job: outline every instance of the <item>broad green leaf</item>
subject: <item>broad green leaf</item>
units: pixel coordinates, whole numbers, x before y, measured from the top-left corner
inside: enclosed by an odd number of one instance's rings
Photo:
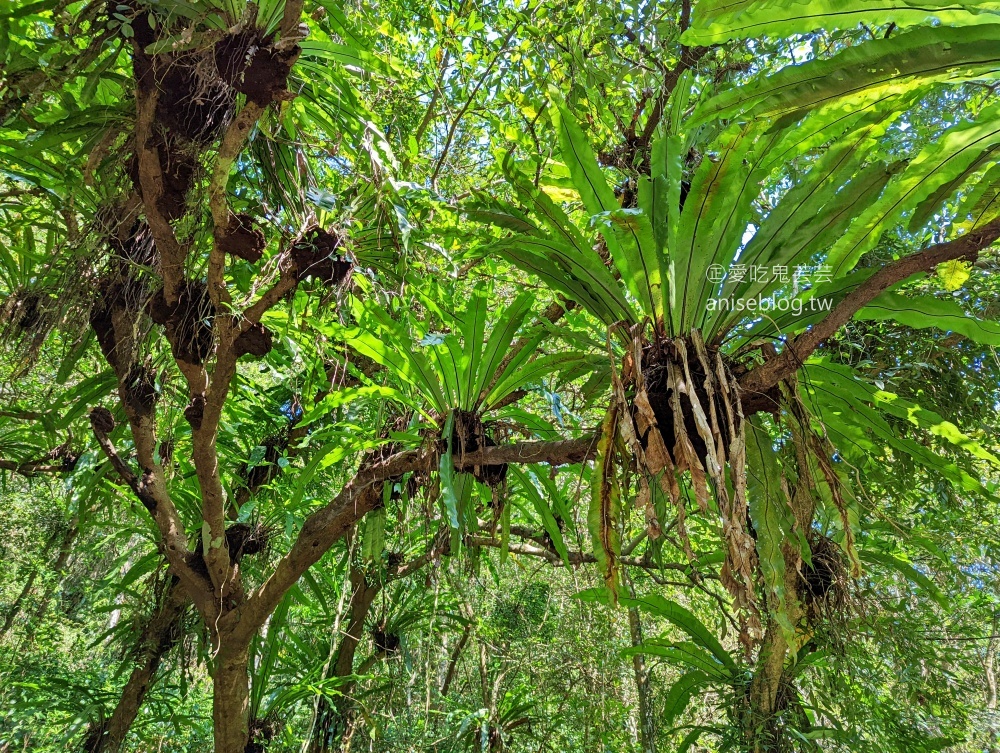
[[[901,27],[932,22],[957,25],[974,23],[987,20],[1000,10],[1000,3],[974,0],[913,0],[902,2],[894,0],[702,0],[694,5],[691,26],[681,38],[687,45],[711,45],[731,40],[765,36],[780,37],[813,32],[819,29],[850,29],[863,23],[869,26],[891,23]],[[977,14],[985,14],[982,20]]]
[[[782,473],[772,439],[757,416],[750,418],[746,438],[747,497],[750,515],[756,535],[756,547],[762,578],[768,593],[767,605],[770,613],[774,614],[787,641],[792,645],[795,631],[788,612],[785,585],[785,563],[783,547],[792,537],[794,522],[791,512],[791,506],[781,482]]]
[[[892,320],[915,329],[935,328],[947,332],[955,332],[981,345],[1000,346],[1000,323],[976,318],[968,314],[955,301],[926,295],[911,296],[895,293],[883,293],[874,299],[855,316],[860,320]]]
[[[570,567],[568,549],[562,535],[562,532],[555,517],[551,506],[541,495],[530,474],[515,466],[510,466],[509,471],[518,481],[521,490],[530,501],[541,521],[543,527],[551,540],[556,551],[562,559],[566,567]]]
[[[734,87],[705,102],[687,122],[687,129],[722,118],[739,117],[777,120],[786,116],[798,119],[807,111],[817,107],[837,105],[847,112],[858,110],[859,106],[885,97],[903,94],[917,87],[935,83],[957,83],[978,79],[989,80],[995,77],[1000,56],[1000,36],[997,25],[978,25],[961,28],[918,28],[884,39],[878,39],[853,46],[830,58],[822,57],[799,65],[791,66]]]
[[[861,559],[872,564],[882,565],[898,572],[903,576],[917,585],[939,604],[942,608],[949,609],[949,600],[931,579],[911,564],[889,553],[872,551],[862,551],[860,555]]]
[[[684,674],[674,682],[667,694],[664,703],[663,720],[665,724],[672,724],[685,710],[692,697],[703,685],[707,684],[710,679],[708,675],[697,670],[693,670]]]
[[[459,515],[459,502],[455,487],[455,473],[452,441],[455,417],[454,411],[450,411],[444,425],[443,433],[446,443],[446,450],[441,456],[439,464],[439,472],[441,491],[441,497],[448,515],[449,524],[453,530],[458,530],[460,526]]]
[[[853,222],[847,232],[831,248],[827,260],[835,276],[841,276],[854,267],[863,254],[874,248],[883,232],[897,222],[905,211],[913,208],[942,185],[974,169],[984,150],[989,150],[1000,144],[1000,105],[994,105],[981,111],[977,119],[954,126],[922,150],[888,185],[879,200]]]
[[[701,647],[709,651],[721,665],[734,673],[737,667],[736,662],[711,631],[686,608],[677,603],[657,594],[651,594],[631,599],[619,599],[624,606],[635,606],[649,613],[666,619],[684,631]]]
[[[960,289],[971,276],[971,266],[968,262],[958,259],[954,259],[939,265],[936,270],[937,275],[944,289],[949,292],[954,292]]]

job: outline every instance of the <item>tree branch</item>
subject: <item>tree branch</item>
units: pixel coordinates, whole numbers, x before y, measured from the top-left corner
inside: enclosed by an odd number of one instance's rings
[[[247,598],[246,603],[224,616],[221,628],[236,633],[239,639],[250,640],[287,591],[338,540],[363,516],[381,504],[379,485],[392,478],[416,471],[428,472],[436,467],[438,454],[429,447],[395,454],[384,460],[361,468],[354,477],[331,502],[308,517],[290,551],[280,560],[271,576]],[[568,440],[526,442],[487,448],[465,455],[458,469],[480,465],[497,465],[507,463],[544,463],[558,465],[582,462],[596,453],[597,434],[589,434],[581,438]]]
[[[960,259],[975,261],[981,251],[1000,237],[1000,218],[989,223],[954,240],[932,246],[920,252],[889,263],[854,289],[835,306],[826,317],[790,342],[779,355],[743,375],[738,381],[741,389],[752,402],[756,396],[765,395],[781,381],[790,377],[823,342],[833,335],[861,309],[887,289],[917,274],[933,270],[941,263]]]
[[[163,178],[158,151],[153,142],[153,126],[159,92],[154,88],[149,92],[143,92],[141,87],[138,94],[138,107],[136,125],[136,144],[140,190],[147,222],[154,239],[159,258],[160,270],[164,285],[164,298],[169,305],[176,304],[183,278],[183,266],[187,251],[178,241],[169,220],[159,208],[159,201],[163,193]]]
[[[39,475],[69,473],[74,470],[79,456],[72,453],[65,447],[59,447],[51,451],[44,456],[33,460],[19,461],[8,460],[0,458],[0,471],[9,471],[27,478],[31,478]]]

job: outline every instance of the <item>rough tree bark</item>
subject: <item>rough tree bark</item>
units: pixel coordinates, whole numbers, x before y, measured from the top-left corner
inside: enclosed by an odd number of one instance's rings
[[[364,627],[373,602],[383,587],[378,583],[368,583],[363,570],[352,566],[350,574],[352,593],[349,609],[348,623],[337,650],[328,677],[345,678],[353,673],[355,656],[364,632]],[[339,686],[340,695],[332,702],[325,697],[320,700],[309,748],[311,753],[328,753],[339,748],[339,741],[346,729],[348,718],[353,701],[350,696],[353,683]]]
[[[182,636],[181,620],[191,600],[177,581],[172,579],[163,600],[150,620],[146,625],[138,642],[133,668],[120,696],[119,702],[105,723],[92,726],[85,737],[82,748],[85,753],[119,753],[151,686],[163,658]]]
[[[651,686],[651,674],[642,654],[636,654],[632,656],[633,671],[638,701],[640,741],[643,753],[657,753],[657,735],[656,714],[653,706]],[[638,608],[631,605],[628,609],[629,628],[632,647],[640,646],[644,642],[641,618]],[[635,592],[630,578],[626,575],[626,581],[631,598],[635,599]]]

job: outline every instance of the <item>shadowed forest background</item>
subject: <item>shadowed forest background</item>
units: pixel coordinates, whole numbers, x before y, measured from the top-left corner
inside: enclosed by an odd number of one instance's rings
[[[0,0],[0,753],[462,751],[999,753],[996,652],[1000,636],[1000,356],[1000,97],[1000,2],[964,0],[578,0],[387,0]]]

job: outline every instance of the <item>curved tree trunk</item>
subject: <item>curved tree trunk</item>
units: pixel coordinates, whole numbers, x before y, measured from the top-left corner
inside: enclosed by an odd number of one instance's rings
[[[84,740],[83,749],[86,753],[118,753],[144,701],[163,658],[180,638],[180,621],[190,601],[182,586],[174,579],[162,604],[146,626],[138,644],[138,653],[134,667],[112,714],[103,725],[92,726]]]
[[[656,715],[652,705],[650,674],[649,669],[642,654],[635,654],[632,659],[638,702],[640,740],[643,753],[657,753],[656,734]],[[628,607],[631,642],[633,646],[641,645],[643,641],[642,627],[637,607]]]

